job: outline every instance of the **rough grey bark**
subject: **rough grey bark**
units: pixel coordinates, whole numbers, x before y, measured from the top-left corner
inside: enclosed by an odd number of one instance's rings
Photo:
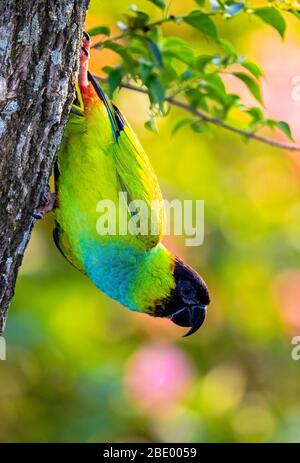
[[[0,5],[0,236],[0,335],[4,330],[8,307],[14,292],[15,283],[19,267],[34,224],[33,214],[46,187],[68,115],[74,92],[78,58],[88,0],[1,0]]]

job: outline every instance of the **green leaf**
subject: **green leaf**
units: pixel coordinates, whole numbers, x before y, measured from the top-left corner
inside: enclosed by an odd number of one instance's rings
[[[123,74],[121,68],[112,68],[109,72],[108,80],[108,84],[109,96],[112,97],[114,92],[116,89],[120,84],[122,80]]]
[[[270,25],[274,28],[275,28],[282,38],[284,38],[286,28],[286,24],[285,20],[281,14],[276,8],[272,7],[262,7],[264,8],[259,8],[255,10],[254,14],[264,21],[266,23]]]
[[[190,88],[185,91],[186,96],[191,107],[193,108],[197,108],[202,100],[204,99],[206,95],[203,95],[199,90],[194,88]]]
[[[253,78],[246,74],[239,72],[234,72],[233,75],[240,79],[248,88],[251,93],[255,98],[258,101],[262,104],[263,104],[259,85],[258,84]]]
[[[150,99],[152,103],[154,103],[158,104],[162,112],[163,110],[163,104],[165,96],[165,91],[164,87],[161,82],[155,75],[151,75],[147,81],[146,84],[149,90]]]
[[[211,75],[207,75],[206,78],[207,83],[211,85],[219,91],[224,94],[226,94],[226,90],[222,79],[219,74],[209,74]]]
[[[147,0],[149,1],[158,7],[162,10],[164,10],[166,6],[164,0]]]
[[[201,120],[193,122],[191,125],[190,125],[193,131],[197,133],[202,133],[209,130],[209,126],[207,122],[202,120]]]
[[[252,117],[252,121],[255,123],[260,123],[264,122],[264,116],[262,110],[258,107],[253,107],[249,109],[248,108],[247,113]]]
[[[110,28],[104,25],[99,25],[101,26],[96,26],[87,31],[90,36],[94,36],[97,35],[102,34],[106,36],[110,36]]]
[[[195,64],[195,69],[200,70],[198,71],[204,72],[205,68],[208,64],[212,62],[213,57],[210,55],[201,55],[197,57]]]
[[[149,38],[146,38],[145,41],[150,52],[154,60],[154,62],[158,67],[162,68],[163,66],[163,60],[161,52],[157,44]]]
[[[257,79],[263,76],[263,73],[259,66],[255,63],[247,60],[243,62],[242,61],[241,65],[250,72],[253,76],[257,78]]]
[[[102,67],[102,69],[105,73],[109,75],[110,73],[114,68],[110,66],[106,66]]]
[[[288,123],[287,123],[283,121],[278,121],[276,125],[293,143],[294,141],[292,134],[291,129]]]
[[[185,22],[199,31],[214,41],[218,43],[219,41],[218,33],[215,25],[211,18],[206,14],[198,10],[194,10],[188,15],[183,18],[184,22]]]
[[[140,58],[139,61],[139,70],[138,68],[139,75],[143,83],[145,83],[147,80],[154,66],[152,62],[147,61],[142,58]]]
[[[152,117],[151,119],[145,122],[144,127],[148,130],[154,133],[158,133],[157,127],[155,121],[156,120]]]
[[[173,136],[183,127],[187,125],[190,125],[192,121],[192,119],[188,118],[181,118],[175,123],[171,131],[171,135]]]
[[[225,52],[228,55],[236,58],[238,55],[238,54],[233,45],[229,42],[223,39],[219,39],[219,42],[222,48]]]
[[[160,74],[160,77],[162,82],[165,87],[165,88],[169,88],[173,82],[176,82],[176,86],[178,83],[179,77],[177,72],[173,66],[171,64],[167,63],[163,65],[165,66],[164,67]]]
[[[104,47],[102,48],[107,48],[113,51],[118,54],[123,58],[125,62],[130,63],[128,62],[132,61],[131,57],[127,50],[127,48],[115,42],[105,41],[102,46]]]
[[[240,2],[232,2],[234,3],[227,4],[226,3],[225,8],[227,15],[228,15],[232,17],[244,10],[245,6],[245,4]]]
[[[162,47],[164,57],[169,57],[174,58],[188,65],[192,65],[194,62],[194,53],[191,45],[182,39],[175,37],[167,37],[162,42],[163,49]]]
[[[266,119],[265,122],[266,126],[273,130],[274,130],[275,127],[277,127],[277,121],[276,121],[272,119]]]
[[[293,14],[296,18],[300,19],[300,11],[293,10],[289,10],[289,13]]]
[[[139,29],[145,27],[148,22],[150,18],[151,17],[147,14],[141,11],[134,11],[135,18],[134,16],[133,21],[131,17],[129,20],[131,29],[132,28],[135,29]]]
[[[213,101],[217,103],[218,105],[222,107],[222,111],[226,111],[234,104],[235,96],[233,100],[232,95],[227,94],[222,80],[218,74],[211,74],[206,76],[204,81],[204,79],[199,82],[199,87],[202,96],[205,95],[208,99]]]
[[[203,7],[205,4],[205,0],[193,0],[201,7]]]

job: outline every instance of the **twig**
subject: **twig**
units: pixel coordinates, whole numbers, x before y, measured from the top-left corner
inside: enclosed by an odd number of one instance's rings
[[[165,97],[165,101],[172,105],[180,108],[196,116],[202,120],[214,125],[218,126],[224,129],[240,135],[245,137],[249,139],[252,139],[271,146],[292,151],[300,151],[300,146],[293,144],[283,142],[273,139],[259,135],[253,132],[238,128],[231,125],[216,117],[210,116],[201,111],[190,106],[186,103],[172,97]],[[128,83],[122,82],[120,85],[120,87],[134,91],[140,93],[148,95],[148,91],[145,89]],[[107,80],[95,75],[96,78],[105,82]]]
[[[103,44],[107,42],[111,43],[117,41],[118,41],[137,31],[147,32],[155,27],[160,26],[163,24],[170,22],[175,22],[182,20],[182,18],[184,17],[171,15],[169,16],[161,19],[151,23],[147,24],[146,24],[142,27],[130,27],[120,34],[116,36],[107,39],[103,42],[100,41],[91,46],[91,48],[96,48]]]

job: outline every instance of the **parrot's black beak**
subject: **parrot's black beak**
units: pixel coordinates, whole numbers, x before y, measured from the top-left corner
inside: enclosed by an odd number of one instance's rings
[[[176,312],[170,316],[171,321],[180,326],[185,327],[191,327],[190,329],[183,337],[189,336],[198,330],[204,322],[206,314],[206,305],[195,305],[193,306],[188,306],[181,309]]]

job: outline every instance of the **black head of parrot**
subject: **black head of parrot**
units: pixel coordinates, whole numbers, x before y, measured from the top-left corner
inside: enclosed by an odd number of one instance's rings
[[[207,287],[203,279],[190,267],[176,257],[174,269],[173,273],[175,282],[175,287],[171,292],[169,296],[158,304],[155,309],[155,316],[163,317],[167,317],[176,324],[183,327],[190,327],[190,329],[183,337],[189,336],[199,329],[205,320],[207,304],[211,303]]]

